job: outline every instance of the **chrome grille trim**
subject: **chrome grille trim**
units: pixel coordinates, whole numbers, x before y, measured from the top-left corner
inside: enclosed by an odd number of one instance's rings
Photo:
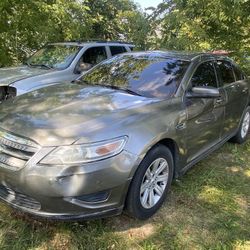
[[[4,130],[0,129],[0,168],[8,169],[14,171],[15,171],[19,170],[25,166],[25,165],[34,154],[38,151],[40,147],[36,143],[32,141],[12,134]]]
[[[0,162],[0,168],[3,168],[9,170],[15,171],[19,170],[17,167],[8,165],[4,163]]]
[[[2,135],[1,131],[0,133],[0,144],[1,144],[11,147],[16,148],[14,149],[30,152],[36,152],[37,150],[37,148],[28,146],[20,143],[16,141],[15,142],[13,137],[12,140],[8,139],[4,137],[1,137]]]
[[[2,152],[6,154],[11,155],[18,158],[25,160],[27,160],[33,155],[29,155],[31,156],[25,154],[25,153],[20,152],[16,152],[8,148],[7,147],[0,144],[0,152]]]
[[[7,169],[17,170],[21,168],[25,165],[26,161],[15,157],[13,157],[0,151],[0,166]]]

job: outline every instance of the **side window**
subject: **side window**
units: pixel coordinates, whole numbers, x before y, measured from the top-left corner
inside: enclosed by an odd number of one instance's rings
[[[198,66],[198,67],[193,75],[191,80],[192,86],[193,87],[195,87],[208,86],[217,88],[217,81],[215,71],[213,64],[213,62],[205,62]]]
[[[243,73],[237,66],[233,65],[233,69],[235,74],[236,80],[237,81],[244,80],[244,74]]]
[[[126,51],[125,47],[121,46],[110,46],[110,48],[112,56],[114,56],[114,55],[126,52]]]
[[[86,50],[83,55],[81,61],[82,59],[82,63],[84,63],[91,64],[92,66],[99,63],[107,58],[106,51],[105,47],[104,46],[100,46],[98,47],[93,47]]]
[[[235,82],[235,79],[231,63],[227,61],[217,61],[216,65],[218,66],[216,67],[220,75],[223,86],[224,85],[231,84],[229,83]]]

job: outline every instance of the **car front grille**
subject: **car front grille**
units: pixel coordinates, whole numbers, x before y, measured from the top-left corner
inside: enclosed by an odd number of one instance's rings
[[[3,168],[15,171],[19,170],[24,167],[28,160],[38,151],[39,147],[37,144],[30,140],[24,139],[26,138],[19,137],[1,129],[0,132],[0,168]]]
[[[1,199],[7,202],[22,208],[24,208],[32,210],[37,210],[37,211],[41,209],[41,205],[39,202],[32,198],[19,192],[17,192],[6,186],[2,185],[0,185],[0,199]]]

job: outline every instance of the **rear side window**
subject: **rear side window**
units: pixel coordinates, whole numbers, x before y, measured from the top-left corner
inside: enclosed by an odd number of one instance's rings
[[[193,87],[195,87],[208,86],[217,88],[217,81],[214,67],[213,62],[205,62],[198,66],[191,80],[192,86]]]
[[[217,61],[217,64],[216,62],[218,72],[221,78],[222,84],[225,85],[229,84],[233,82],[235,82],[234,74],[231,63],[227,61]]]
[[[126,52],[126,50],[124,46],[110,46],[110,48],[112,56],[114,56],[114,55]]]
[[[244,74],[243,73],[237,66],[233,65],[233,69],[235,74],[236,80],[237,81],[244,80]]]

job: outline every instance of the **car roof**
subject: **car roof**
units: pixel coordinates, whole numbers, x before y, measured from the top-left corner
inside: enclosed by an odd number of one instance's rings
[[[90,41],[70,41],[64,42],[48,43],[50,44],[57,45],[61,45],[78,46],[84,46],[94,44],[92,45],[108,46],[106,45],[113,46],[122,46],[135,47],[135,45],[131,43],[127,42],[117,41],[106,41],[96,40],[98,41],[92,40],[94,41],[88,40]]]
[[[188,61],[192,61],[198,59],[225,59],[229,60],[229,58],[228,57],[215,54],[211,53],[198,52],[180,51],[171,51],[157,50],[152,50],[154,51],[133,52],[126,53],[127,55],[130,54],[136,57],[137,56],[153,57],[170,58],[175,58],[181,60]]]

